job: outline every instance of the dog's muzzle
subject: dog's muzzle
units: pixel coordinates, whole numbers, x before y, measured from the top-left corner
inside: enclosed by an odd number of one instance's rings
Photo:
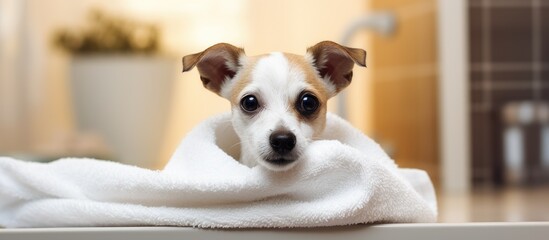
[[[270,145],[273,151],[275,156],[270,157],[265,160],[271,164],[278,165],[285,165],[295,161],[296,159],[290,155],[292,151],[296,145],[296,136],[292,132],[288,131],[275,131],[270,135],[269,140]]]

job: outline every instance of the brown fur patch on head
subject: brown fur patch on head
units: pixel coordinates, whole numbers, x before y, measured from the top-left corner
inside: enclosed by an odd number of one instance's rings
[[[231,90],[230,89],[230,94],[229,99],[232,105],[239,105],[240,103],[239,95],[246,86],[251,82],[252,78],[252,72],[260,58],[267,55],[262,55],[258,56],[248,57],[246,64],[242,67],[242,73],[238,79],[234,79],[236,80]]]
[[[322,133],[323,129],[325,128],[326,122],[327,102],[330,97],[328,90],[325,84],[319,76],[314,67],[302,56],[294,54],[284,53],[284,55],[287,59],[291,68],[297,68],[304,73],[306,83],[312,88],[307,90],[315,95],[318,99],[320,103],[319,109],[312,115],[307,117],[300,114],[296,107],[294,101],[289,108],[291,109],[301,122],[306,122],[310,124],[314,129],[315,137]]]
[[[302,56],[288,53],[284,53],[284,55],[288,60],[290,67],[296,67],[300,69],[305,75],[305,81],[316,91],[315,94],[323,95],[317,97],[323,97],[325,101],[329,98],[329,94],[327,90],[324,82],[320,79],[318,74],[313,66]]]

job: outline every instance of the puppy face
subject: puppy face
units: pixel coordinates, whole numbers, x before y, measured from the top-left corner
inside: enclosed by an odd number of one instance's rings
[[[327,101],[350,83],[352,76],[352,68],[355,62],[364,66],[365,52],[359,49],[346,48],[332,42],[322,42],[308,49],[305,56],[283,53],[275,53],[247,58],[242,49],[226,44],[218,44],[202,52],[183,58],[184,71],[190,70],[195,64],[199,70],[204,86],[230,101],[232,108],[232,121],[236,132],[240,138],[242,148],[240,161],[249,166],[261,165],[271,170],[283,170],[291,168],[297,162],[309,143],[322,133],[325,128]]]
[[[233,125],[242,142],[242,146],[246,146],[246,151],[242,153],[246,164],[252,165],[256,162],[270,169],[279,170],[290,168],[296,161],[312,139],[322,132],[325,126],[326,104],[329,97],[333,94],[328,85],[324,84],[310,62],[303,57],[291,54],[273,53],[268,55],[251,58],[244,64],[242,74],[237,74],[233,82],[224,88],[222,95],[231,101]]]

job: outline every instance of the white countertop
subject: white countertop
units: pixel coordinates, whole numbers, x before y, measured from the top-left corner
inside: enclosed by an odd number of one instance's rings
[[[147,239],[153,239],[157,240],[166,239],[237,239],[241,240],[252,239],[268,240],[273,239],[279,240],[304,239],[313,239],[317,240],[330,239],[343,239],[347,240],[360,239],[419,239],[423,240],[440,239],[450,240],[455,239],[480,239],[484,240],[493,239],[502,240],[541,239],[545,240],[549,239],[549,222],[533,222],[505,223],[446,223],[424,224],[394,224],[360,225],[341,227],[335,227],[300,229],[243,229],[235,230],[201,229],[181,227],[104,227],[82,228],[39,228],[17,229],[0,229],[0,239],[4,240],[23,239],[55,239],[59,240],[68,239],[86,240],[91,239],[130,239],[134,240]]]

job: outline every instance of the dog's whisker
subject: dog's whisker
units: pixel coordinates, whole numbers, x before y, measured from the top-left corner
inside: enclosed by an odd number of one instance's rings
[[[242,145],[241,142],[242,141],[237,142],[234,144],[228,147],[231,149],[237,147],[237,146],[241,146]]]
[[[318,137],[314,137],[307,140],[312,141],[325,140],[327,139],[325,139]]]

